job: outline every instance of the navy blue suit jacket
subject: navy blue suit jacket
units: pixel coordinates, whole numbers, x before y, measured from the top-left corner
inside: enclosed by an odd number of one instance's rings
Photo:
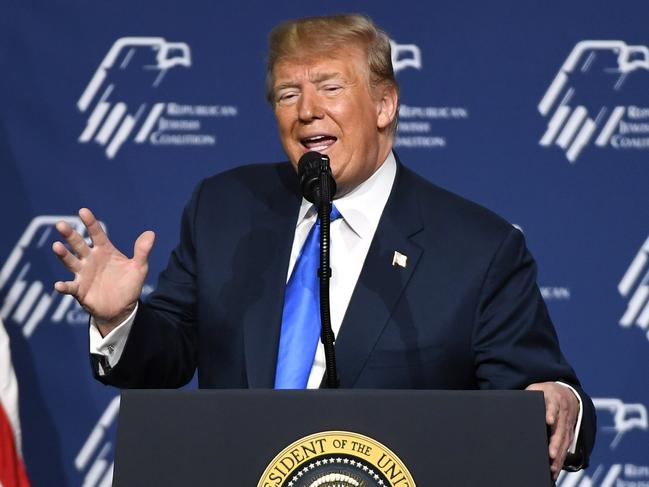
[[[336,349],[341,388],[473,389],[521,389],[534,382],[562,380],[579,390],[585,409],[580,445],[582,454],[574,463],[583,465],[593,444],[595,420],[592,404],[560,351],[556,334],[537,286],[535,262],[526,249],[522,233],[490,211],[439,188],[399,164],[396,179],[337,338]],[[178,387],[190,381],[197,367],[200,388],[273,388],[287,270],[301,198],[294,170],[288,162],[241,167],[204,180],[195,191],[183,214],[180,242],[160,278],[156,291],[140,306],[120,362],[100,381],[121,387]],[[406,268],[392,265],[394,250],[408,257]]]

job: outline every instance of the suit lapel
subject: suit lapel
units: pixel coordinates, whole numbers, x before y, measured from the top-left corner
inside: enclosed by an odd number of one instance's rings
[[[422,229],[419,207],[413,185],[408,184],[409,174],[399,163],[394,185],[375,234],[336,341],[336,351],[341,387],[352,387],[370,355],[397,302],[414,271],[422,252],[421,248],[410,238]],[[406,266],[392,265],[395,250],[408,257]]]
[[[278,166],[279,185],[271,180],[266,183],[268,188],[273,188],[263,205],[265,209],[254,216],[251,226],[260,237],[257,252],[249,257],[252,278],[262,283],[260,296],[251,296],[243,302],[251,303],[244,316],[244,342],[247,380],[249,388],[273,388],[274,382],[276,361],[283,306],[286,277],[301,198],[297,191],[297,179],[294,171],[289,164]],[[252,291],[250,286],[244,293]]]

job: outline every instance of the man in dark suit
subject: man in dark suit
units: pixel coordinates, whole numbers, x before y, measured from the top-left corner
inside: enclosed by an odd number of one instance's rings
[[[295,170],[299,158],[310,149],[329,155],[338,189],[334,203],[342,217],[332,223],[332,320],[336,341],[341,387],[456,389],[531,389],[545,392],[546,420],[551,430],[549,453],[555,478],[571,450],[566,467],[584,467],[594,442],[595,418],[592,404],[560,351],[554,329],[537,287],[535,265],[518,230],[489,211],[432,185],[402,166],[392,151],[399,95],[390,60],[389,38],[366,17],[350,15],[305,19],[283,23],[271,33],[267,91],[290,163],[245,166],[208,179],[199,184],[184,212],[180,241],[148,302],[138,303],[154,235],[146,231],[136,240],[133,260],[115,250],[89,209],[79,211],[94,243],[92,249],[63,221],[56,226],[75,253],[57,241],[52,250],[75,275],[74,281],[55,283],[57,291],[75,296],[92,317],[91,346],[96,376],[100,381],[121,387],[178,387],[189,381],[197,367],[200,387],[317,387],[323,375],[321,351],[314,342],[290,342],[295,311],[289,309],[296,293],[306,291],[292,283],[316,224],[313,207],[299,195]],[[286,359],[305,358],[308,365],[297,382],[283,382],[280,371]],[[318,316],[301,318],[310,324]]]

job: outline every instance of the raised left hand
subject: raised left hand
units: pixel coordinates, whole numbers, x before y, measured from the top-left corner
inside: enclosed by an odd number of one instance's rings
[[[530,384],[525,390],[543,391],[545,400],[546,422],[550,429],[549,448],[550,466],[553,479],[556,481],[563,466],[566,456],[574,438],[575,427],[580,407],[577,397],[569,388],[553,382]]]

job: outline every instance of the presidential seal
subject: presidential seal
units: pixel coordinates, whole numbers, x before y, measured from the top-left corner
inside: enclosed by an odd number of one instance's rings
[[[369,437],[356,433],[341,431],[327,431],[305,437],[291,444],[275,457],[264,472],[257,487],[414,487],[415,483],[407,468],[395,454],[385,446]]]

